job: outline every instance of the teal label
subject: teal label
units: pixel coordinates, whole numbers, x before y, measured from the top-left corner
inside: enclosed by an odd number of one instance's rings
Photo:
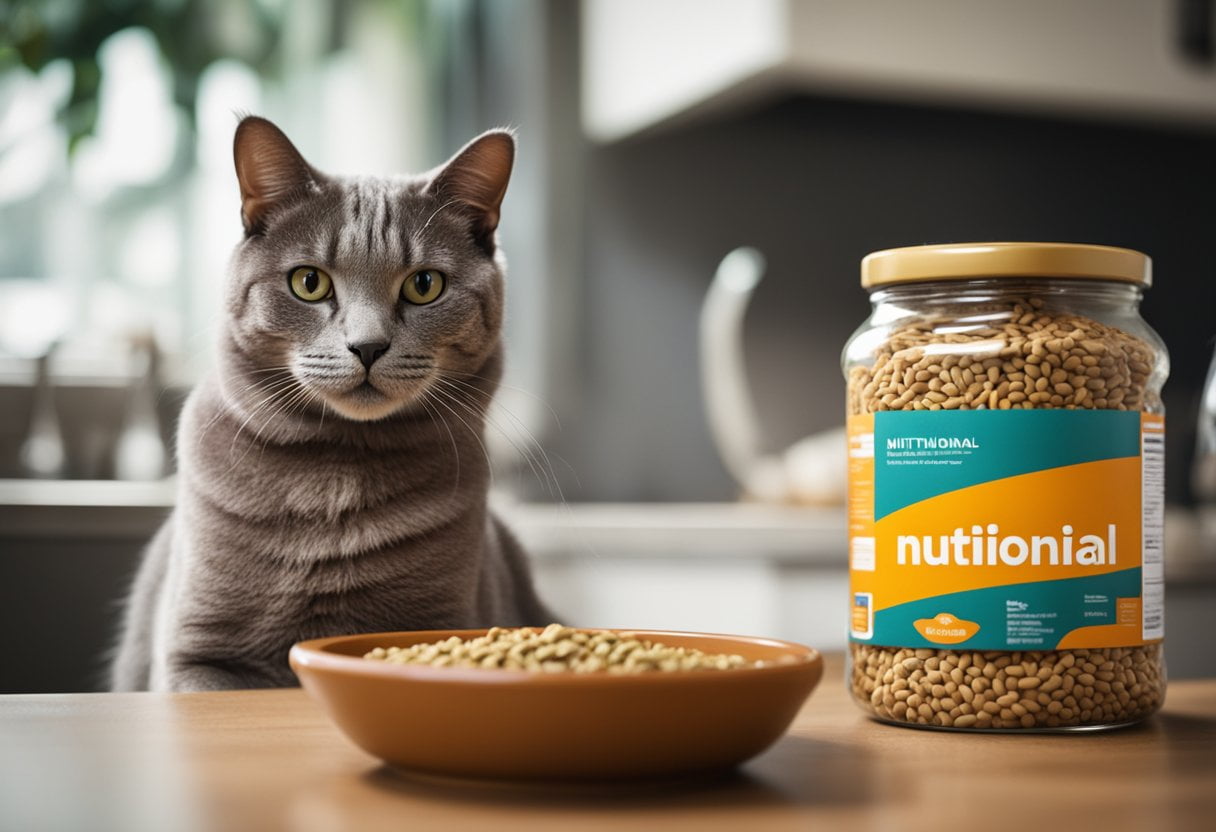
[[[874,426],[875,478],[875,520],[919,501],[984,482],[1068,465],[1140,454],[1140,416],[1138,412],[1042,409],[1038,410],[924,411],[876,412]]]
[[[1164,419],[1159,415],[1113,410],[1022,409],[1003,411],[901,411],[852,416],[849,421],[850,640],[887,646],[970,650],[1043,650],[1140,645],[1163,637],[1162,515]]]

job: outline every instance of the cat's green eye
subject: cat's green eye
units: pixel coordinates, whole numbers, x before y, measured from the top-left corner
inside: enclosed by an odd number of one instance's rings
[[[407,278],[402,287],[402,295],[408,302],[418,305],[428,304],[436,300],[443,292],[446,281],[445,276],[440,271],[425,269],[417,272]]]
[[[318,268],[307,266],[294,269],[289,276],[289,285],[294,295],[302,300],[309,302],[316,302],[329,297],[332,293],[332,281],[328,274]]]

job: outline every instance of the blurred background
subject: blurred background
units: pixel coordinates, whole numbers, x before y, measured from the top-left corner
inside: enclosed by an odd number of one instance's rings
[[[495,499],[532,552],[543,593],[572,624],[755,632],[843,650],[847,601],[845,538],[831,437],[808,457],[827,486],[801,501],[744,499],[710,425],[740,425],[756,454],[771,455],[844,422],[839,351],[870,309],[858,282],[858,260],[876,248],[970,240],[1055,240],[1129,246],[1152,255],[1156,280],[1142,310],[1171,348],[1167,487],[1168,658],[1173,676],[1216,674],[1206,634],[1216,620],[1216,389],[1210,376],[1216,332],[1216,4],[1211,0],[923,0],[581,0],[0,0],[0,624],[6,656],[0,692],[94,690],[122,595],[144,545],[173,504],[172,437],[183,396],[209,365],[228,255],[241,236],[230,143],[239,112],[274,119],[317,168],[342,174],[426,171],[489,126],[516,127],[521,148],[499,229],[509,261],[508,374],[494,416]],[[762,252],[767,266],[750,305],[714,312],[704,303],[722,257],[744,244]],[[715,392],[701,383],[707,367],[734,379]]]

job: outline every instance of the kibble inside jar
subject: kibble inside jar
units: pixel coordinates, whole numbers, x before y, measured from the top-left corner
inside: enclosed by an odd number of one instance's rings
[[[1110,726],[1142,719],[1159,707],[1164,697],[1162,540],[1164,415],[1159,394],[1169,368],[1164,345],[1138,314],[1139,299],[1150,280],[1148,258],[1137,252],[1098,246],[1002,243],[920,247],[879,252],[863,260],[862,283],[871,293],[874,313],[852,338],[844,354],[850,445],[850,688],[857,702],[875,717],[892,722],[960,729],[1056,730]]]

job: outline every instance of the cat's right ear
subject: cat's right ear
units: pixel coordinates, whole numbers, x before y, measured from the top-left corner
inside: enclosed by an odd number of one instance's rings
[[[512,170],[515,154],[515,141],[513,133],[507,130],[497,129],[486,132],[469,143],[434,174],[427,190],[444,200],[462,204],[473,216],[473,231],[475,239],[488,250],[493,250],[493,235],[499,223],[501,206]]]
[[[246,236],[253,236],[264,231],[267,218],[277,209],[317,188],[320,176],[306,161],[283,132],[268,120],[254,116],[246,116],[239,122],[234,139],[234,157],[242,204],[241,214]]]

